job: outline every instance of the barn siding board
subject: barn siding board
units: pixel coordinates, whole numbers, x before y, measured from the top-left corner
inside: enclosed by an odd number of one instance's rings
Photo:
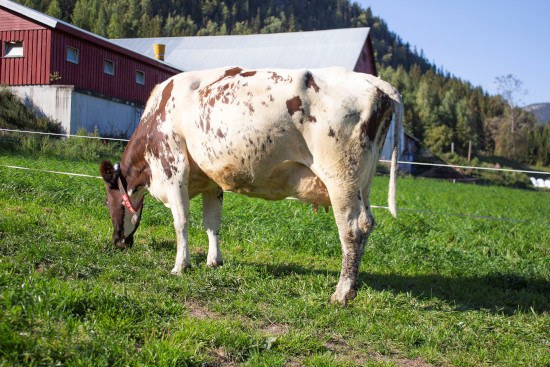
[[[38,33],[37,35],[37,39],[35,41],[37,46],[38,52],[37,52],[35,61],[34,68],[36,71],[36,75],[33,79],[33,84],[40,84],[42,70],[41,66],[43,58],[42,57],[42,39],[43,35],[42,33]]]
[[[28,45],[27,47],[28,55],[25,59],[25,74],[23,80],[23,84],[29,84],[30,82],[30,75],[32,72],[32,63],[31,61],[33,56],[36,51],[36,46],[35,48],[33,40],[34,38],[34,32],[29,32],[28,35],[27,39]]]

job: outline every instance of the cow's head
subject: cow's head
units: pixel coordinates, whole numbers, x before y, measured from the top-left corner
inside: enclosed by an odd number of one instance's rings
[[[143,204],[144,192],[128,192],[127,182],[121,171],[118,163],[114,165],[108,160],[103,160],[100,165],[100,172],[105,182],[107,194],[106,203],[108,207],[113,225],[114,230],[113,235],[113,240],[116,246],[123,249],[133,246],[133,235],[139,225],[143,208]]]

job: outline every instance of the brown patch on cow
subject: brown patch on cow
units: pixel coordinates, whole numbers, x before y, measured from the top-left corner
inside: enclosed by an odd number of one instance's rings
[[[295,113],[299,111],[303,112],[302,108],[301,110],[302,102],[299,96],[297,96],[286,101],[288,112],[291,116]]]
[[[222,78],[222,79],[226,77],[232,77],[237,75],[242,72],[242,68],[238,67],[236,67],[226,70],[224,75]]]
[[[319,88],[314,79],[311,73],[311,72],[308,71],[305,76],[305,84],[307,88],[313,88],[315,92],[319,93]]]
[[[313,123],[317,122],[317,121],[316,117],[311,115],[312,116],[308,116],[307,118],[308,122],[312,122]]]
[[[258,72],[254,71],[250,71],[246,72],[239,74],[243,77],[249,77],[253,76]]]
[[[375,142],[374,141],[382,123],[387,117],[393,113],[394,106],[393,101],[390,97],[383,92],[377,88],[377,94],[378,104],[371,113],[370,117],[367,121],[363,121],[360,126],[361,130],[361,140],[364,140],[367,136],[371,142]],[[362,147],[366,146],[366,144],[362,144]]]
[[[254,113],[255,111],[253,106],[252,103],[248,102],[244,102],[244,105],[247,106],[250,112],[250,114]]]
[[[331,137],[335,137],[335,132],[331,127],[329,130],[328,136]]]
[[[271,79],[275,81],[275,83],[276,85],[279,81],[283,80],[283,77],[282,77],[276,73],[275,72],[271,72],[271,75],[272,73]]]
[[[159,102],[158,112],[160,120],[165,121],[166,106],[168,102],[172,96],[173,84],[174,84],[173,79],[166,85],[167,86],[163,89],[160,104]]]
[[[222,131],[218,128],[217,132],[217,136],[221,138],[224,138],[225,136]]]
[[[274,98],[273,97],[271,94],[268,95],[270,102],[274,102]]]
[[[171,178],[173,171],[175,168],[174,163],[175,159],[167,141],[168,135],[155,131],[148,136],[148,140],[147,149],[153,156],[158,158],[165,173],[167,178]]]
[[[225,91],[229,88],[233,88],[234,87],[233,83],[232,85],[226,84],[218,87],[216,96],[212,97],[211,98],[211,94],[218,83],[224,79],[229,77],[233,77],[237,75],[242,72],[242,68],[237,67],[226,70],[224,74],[219,78],[199,91],[199,93],[201,100],[200,102],[203,107],[206,103],[212,107],[214,106],[215,102],[223,96]],[[229,99],[224,97],[224,103],[229,103]]]

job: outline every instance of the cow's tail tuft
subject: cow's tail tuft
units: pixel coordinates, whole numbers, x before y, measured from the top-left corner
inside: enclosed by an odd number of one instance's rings
[[[399,93],[395,99],[394,127],[393,131],[394,135],[393,138],[394,144],[392,154],[390,172],[390,178],[388,196],[388,204],[390,212],[394,218],[397,216],[396,195],[397,162],[400,149],[401,138],[403,127],[403,104]]]

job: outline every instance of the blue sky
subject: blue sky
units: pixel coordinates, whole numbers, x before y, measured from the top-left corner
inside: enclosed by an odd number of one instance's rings
[[[400,36],[402,40],[424,51],[424,55],[429,61],[475,86],[480,86],[490,94],[496,94],[494,83],[495,77],[510,74],[514,75],[523,82],[523,88],[528,91],[519,105],[528,105],[534,103],[550,102],[550,0],[362,0],[353,1],[365,9],[370,6],[373,13],[385,20],[390,30]]]

